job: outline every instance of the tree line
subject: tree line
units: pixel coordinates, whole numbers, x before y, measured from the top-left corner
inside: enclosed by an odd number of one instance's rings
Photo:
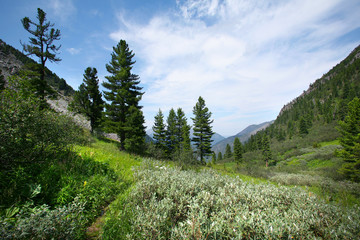
[[[193,160],[199,160],[201,164],[205,164],[205,159],[212,154],[211,147],[211,142],[213,141],[211,138],[214,133],[211,125],[214,121],[210,119],[212,114],[206,106],[204,99],[200,96],[196,104],[193,109],[194,118],[191,118],[193,122],[193,137],[190,139],[190,134],[191,126],[187,124],[187,119],[182,108],[178,108],[176,112],[172,107],[165,123],[164,116],[160,108],[154,119],[154,125],[152,129],[154,133],[153,138],[155,142],[154,147],[153,155],[159,158],[168,158],[190,163]],[[196,148],[193,152],[192,145]]]

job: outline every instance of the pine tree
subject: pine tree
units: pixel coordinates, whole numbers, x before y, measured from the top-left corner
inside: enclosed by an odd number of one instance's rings
[[[125,150],[125,143],[127,138],[132,138],[145,137],[145,131],[135,131],[141,135],[143,136],[134,136],[130,134],[132,132],[131,128],[144,128],[141,126],[130,126],[127,122],[132,113],[139,117],[139,112],[133,110],[129,111],[132,106],[140,110],[142,107],[138,105],[143,93],[141,92],[142,88],[138,86],[140,82],[138,76],[131,73],[132,67],[135,62],[131,59],[136,55],[131,51],[129,49],[128,45],[125,40],[120,40],[116,47],[113,47],[113,52],[111,55],[111,60],[109,64],[106,64],[106,69],[112,75],[104,77],[109,81],[103,83],[103,86],[110,91],[104,91],[104,97],[109,103],[105,105],[106,109],[105,114],[107,130],[113,132],[117,133],[120,140],[120,149]],[[142,124],[141,121],[134,121],[133,124]],[[129,148],[129,143],[135,142],[129,140],[127,145]]]
[[[216,164],[216,154],[214,151],[212,154],[212,164]]]
[[[22,43],[23,49],[28,55],[34,55],[39,58],[40,67],[38,70],[40,75],[39,79],[35,78],[32,83],[35,87],[36,91],[35,95],[36,94],[42,102],[43,107],[46,103],[45,98],[48,94],[53,92],[50,87],[47,83],[45,79],[45,65],[48,59],[51,62],[58,62],[62,60],[56,56],[61,46],[57,46],[52,43],[56,40],[60,40],[60,30],[52,28],[55,25],[46,20],[46,13],[42,9],[38,8],[37,11],[37,19],[38,23],[34,22],[27,17],[24,17],[21,21],[23,26],[25,30],[29,32],[34,37],[29,37],[30,41],[30,44],[26,44]],[[34,29],[31,28],[32,25]]]
[[[262,151],[263,157],[265,161],[266,165],[267,168],[269,164],[270,159],[271,161],[272,156],[270,148],[270,141],[268,136],[266,135],[263,136],[262,147]]]
[[[176,114],[173,108],[169,111],[169,114],[167,120],[166,138],[167,146],[167,150],[168,156],[171,156],[172,152],[173,154],[177,145],[178,146],[177,128],[176,125]]]
[[[338,152],[338,155],[343,158],[344,163],[340,170],[346,177],[356,182],[360,182],[360,100],[356,96],[348,105],[348,113],[344,121],[340,121],[338,130],[340,131],[341,135],[339,139],[343,149]]]
[[[222,153],[220,152],[218,152],[217,160],[220,161],[224,158],[222,158]]]
[[[161,150],[161,151],[165,151],[166,149],[166,133],[164,121],[164,117],[162,112],[159,108],[159,111],[157,115],[156,114],[154,124],[153,128],[152,128],[154,133],[153,138],[155,141],[155,147]]]
[[[181,151],[186,150],[190,150],[191,147],[190,142],[190,127],[187,123],[187,119],[185,116],[185,114],[181,108],[178,108],[176,114],[176,120],[175,124],[176,128],[176,141],[178,145],[177,148]]]
[[[74,95],[74,100],[70,104],[70,109],[74,111],[85,115],[90,121],[91,133],[93,133],[94,128],[98,127],[101,121],[104,101],[102,99],[102,95],[99,90],[99,84],[98,86],[99,81],[97,76],[97,72],[96,68],[91,68],[89,67],[85,70],[83,82],[80,86],[78,91],[76,91]]]
[[[308,127],[306,121],[302,116],[299,123],[299,131],[300,133],[306,135],[304,134],[308,134]]]
[[[146,133],[145,131],[146,127],[144,126],[145,120],[142,111],[138,108],[136,106],[132,105],[129,109],[127,115],[127,119],[125,125],[127,129],[127,131],[124,145],[126,150],[133,153],[142,153],[145,147],[145,137]]]
[[[243,146],[238,137],[236,137],[234,141],[234,148],[233,146],[234,152],[234,157],[236,162],[239,163],[242,161]]]
[[[231,158],[232,157],[232,153],[231,148],[229,144],[227,144],[226,147],[224,158]]]
[[[194,125],[193,130],[194,128],[194,136],[192,139],[196,148],[200,158],[200,162],[204,164],[204,157],[211,155],[212,151],[211,150],[211,142],[213,141],[211,138],[214,133],[213,133],[211,124],[213,123],[213,120],[210,120],[211,116],[211,113],[205,105],[204,99],[200,96],[196,104],[193,109],[194,118],[192,118]]]

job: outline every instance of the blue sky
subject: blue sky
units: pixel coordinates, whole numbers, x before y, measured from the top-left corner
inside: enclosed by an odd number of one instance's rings
[[[96,1],[74,0],[2,0],[0,13],[0,39],[21,50],[20,40],[27,43],[29,35],[22,27],[20,19],[26,16],[35,19],[37,7],[42,8],[47,14],[48,19],[61,31],[62,37],[58,43],[62,45],[60,52],[61,63],[47,65],[51,70],[64,79],[76,90],[81,83],[84,71],[88,66],[97,68],[100,81],[104,81],[107,74],[105,66],[110,60],[112,49],[121,39],[125,39],[135,54],[136,64],[132,72],[139,75],[145,93],[141,102],[148,129],[152,128],[154,117],[160,108],[166,116],[171,108],[183,108],[190,123],[192,115],[192,109],[200,95],[204,98],[209,109],[213,114],[213,130],[225,136],[234,135],[249,125],[275,119],[282,106],[301,94],[312,83],[348,55],[360,42],[360,0],[261,0],[257,1],[249,0],[111,0]]]

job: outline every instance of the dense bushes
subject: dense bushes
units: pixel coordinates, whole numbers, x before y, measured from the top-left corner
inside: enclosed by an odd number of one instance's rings
[[[316,238],[333,239],[359,238],[360,208],[343,210],[338,207],[321,202],[311,193],[304,191],[299,188],[277,187],[270,184],[257,184],[247,183],[235,178],[220,176],[216,172],[208,171],[197,172],[185,171],[152,165],[148,160],[136,173],[137,183],[127,200],[122,201],[112,207],[112,211],[119,211],[116,215],[109,216],[105,224],[103,238],[108,239],[246,239],[312,239]]]
[[[81,156],[72,151],[72,144],[85,143],[91,139],[69,117],[56,113],[49,109],[42,109],[38,100],[32,96],[31,91],[26,86],[26,80],[17,79],[11,83],[9,88],[0,93],[0,239],[75,239],[84,237],[86,228],[110,201],[112,201],[118,192],[120,183],[118,176],[107,164],[95,161],[91,156]]]

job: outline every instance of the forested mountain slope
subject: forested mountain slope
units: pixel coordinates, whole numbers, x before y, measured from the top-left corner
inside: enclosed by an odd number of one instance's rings
[[[255,150],[261,148],[261,140],[264,134],[269,135],[273,142],[281,142],[286,141],[296,136],[303,136],[312,135],[313,142],[307,142],[312,145],[315,141],[328,141],[336,139],[338,135],[336,128],[337,122],[344,119],[347,113],[347,105],[353,98],[360,96],[360,45],[349,54],[350,55],[312,84],[310,84],[309,88],[298,97],[283,107],[280,112],[274,123],[265,130],[251,137],[246,145],[247,150]]]

